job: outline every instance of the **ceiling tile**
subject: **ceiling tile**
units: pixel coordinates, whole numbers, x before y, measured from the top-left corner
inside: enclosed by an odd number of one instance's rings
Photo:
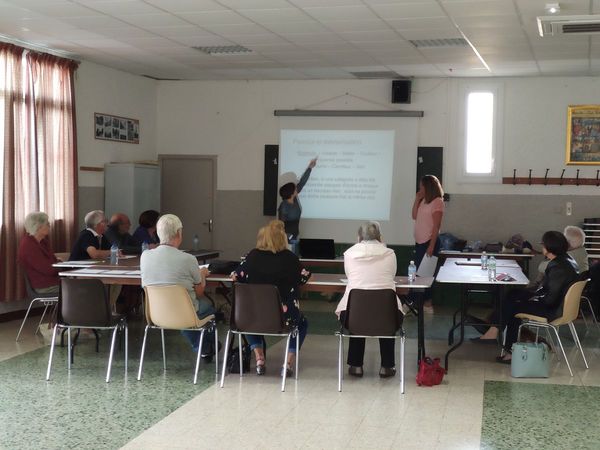
[[[462,17],[483,16],[516,15],[517,13],[512,1],[502,0],[470,1],[447,1],[441,0],[443,6],[450,16],[454,18]]]
[[[391,28],[384,21],[380,20],[365,20],[363,21],[332,21],[324,22],[324,25],[329,29],[333,31],[339,32],[354,31],[371,31],[388,30]]]
[[[307,77],[317,79],[335,79],[354,78],[353,76],[346,72],[338,68],[330,67],[307,67],[303,68],[297,69],[306,75]]]
[[[263,44],[271,44],[286,43],[286,41],[278,36],[274,34],[265,34],[261,35],[234,36],[224,35],[224,36],[237,43],[241,45],[247,46],[251,46]]]
[[[296,8],[286,8],[282,9],[242,9],[238,10],[239,14],[257,23],[262,24],[288,22],[300,22],[308,20],[310,18],[300,10]]]
[[[373,20],[378,18],[367,6],[334,6],[332,7],[316,7],[304,8],[304,11],[314,18],[320,21],[330,21],[349,20],[360,21],[372,19]]]
[[[246,8],[259,9],[270,9],[287,8],[291,5],[285,0],[252,0],[251,2],[247,0],[219,0],[219,3],[229,8],[238,10]]]
[[[401,40],[398,34],[391,30],[378,30],[376,31],[362,31],[340,32],[338,33],[340,37],[350,42],[370,42],[377,41],[377,42],[396,39]]]
[[[323,6],[323,0],[287,0],[291,3],[300,8],[315,7]],[[327,6],[362,6],[363,4],[362,0],[327,0]]]
[[[251,35],[255,34],[258,35],[267,34],[268,32],[265,28],[259,25],[251,23],[245,24],[231,24],[203,25],[202,28],[216,34],[230,36]]]
[[[304,79],[307,77],[300,72],[292,69],[282,68],[272,68],[270,69],[256,68],[252,70],[262,79]]]
[[[143,0],[147,3],[163,10],[176,13],[183,12],[201,12],[208,11],[225,10],[225,7],[212,0]]]
[[[313,20],[306,20],[308,21],[294,22],[283,22],[279,23],[275,22],[266,24],[265,23],[263,27],[275,33],[286,35],[284,34],[302,33],[319,33],[328,32],[327,28],[318,22]]]
[[[461,33],[454,27],[446,27],[448,28],[428,29],[413,29],[397,30],[401,37],[407,40],[430,39],[450,39],[459,38],[463,37]]]
[[[372,8],[380,17],[387,19],[400,19],[421,18],[442,17],[446,17],[445,13],[439,5],[435,3],[428,3],[407,3],[391,4],[373,5]]]
[[[252,22],[233,11],[230,10],[226,11],[217,11],[195,12],[185,12],[179,13],[176,15],[190,22],[201,26],[205,25],[228,24],[247,24]]]
[[[139,0],[132,0],[126,1],[114,0],[112,1],[98,2],[91,4],[87,3],[87,7],[94,11],[113,16],[118,16],[126,14],[155,14],[162,13],[163,11],[151,5]]]
[[[125,22],[144,28],[153,27],[178,26],[187,26],[189,24],[175,16],[167,13],[163,13],[159,14],[128,15],[121,16],[121,19]]]
[[[449,27],[454,26],[453,22],[447,17],[437,17],[433,18],[404,19],[391,19],[385,18],[385,20],[392,28],[401,30],[406,29],[424,29],[429,28],[436,29],[440,27]]]

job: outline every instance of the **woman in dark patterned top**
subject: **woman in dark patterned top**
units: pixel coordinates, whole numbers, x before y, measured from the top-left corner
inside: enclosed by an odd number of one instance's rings
[[[307,168],[296,185],[292,182],[284,184],[279,190],[282,200],[278,208],[278,219],[284,222],[285,232],[290,240],[298,239],[299,235],[299,224],[302,210],[301,205],[298,199],[298,195],[302,190],[309,178],[312,170],[316,165],[317,158],[313,158],[309,163]]]
[[[282,220],[274,220],[259,230],[256,248],[250,251],[243,262],[232,275],[233,280],[241,283],[264,284],[273,284],[278,288],[282,301],[282,307],[286,321],[289,325],[297,325],[299,330],[300,347],[303,342],[307,332],[308,322],[299,310],[298,295],[298,287],[307,282],[311,274],[302,266],[297,256],[287,249],[287,241]],[[247,335],[246,337],[255,355],[256,361],[256,370],[258,375],[263,375],[266,370],[263,343],[263,336]],[[292,368],[295,360],[296,338],[290,339],[287,367],[288,376],[292,374]]]

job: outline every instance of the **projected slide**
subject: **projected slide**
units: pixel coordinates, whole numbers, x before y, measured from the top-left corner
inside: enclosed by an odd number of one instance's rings
[[[302,205],[302,217],[322,219],[360,219],[389,220],[392,183],[395,132],[391,130],[312,130],[284,129],[281,132],[280,147],[280,176],[292,173],[300,177],[312,158],[318,157],[317,164],[299,197]]]

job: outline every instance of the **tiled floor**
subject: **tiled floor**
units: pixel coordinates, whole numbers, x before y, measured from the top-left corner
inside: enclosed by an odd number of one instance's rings
[[[576,376],[570,377],[564,363],[553,362],[551,378],[538,380],[517,380],[510,378],[510,367],[494,363],[495,347],[467,343],[453,355],[449,372],[442,385],[431,388],[417,387],[414,381],[416,370],[416,346],[413,338],[414,318],[407,319],[406,394],[400,394],[398,377],[383,380],[378,377],[379,359],[377,342],[367,342],[364,379],[345,377],[343,393],[337,392],[337,341],[329,332],[331,303],[306,303],[303,308],[310,311],[311,325],[301,356],[300,380],[289,379],[285,393],[280,392],[279,366],[283,352],[282,341],[269,348],[267,376],[229,374],[222,390],[217,384],[212,363],[202,368],[198,386],[191,385],[193,356],[177,333],[168,335],[168,372],[162,373],[158,334],[153,335],[142,382],[134,380],[139,356],[140,327],[132,329],[129,373],[124,377],[122,355],[118,352],[111,383],[103,383],[107,354],[104,341],[99,355],[93,351],[93,341],[82,341],[77,351],[74,369],[67,375],[64,349],[58,349],[51,382],[43,381],[48,350],[41,339],[32,337],[33,321],[20,344],[13,343],[18,323],[0,324],[0,442],[0,448],[126,448],[130,449],[215,448],[416,448],[422,449],[521,448],[599,448],[600,435],[597,431],[600,375],[599,331],[591,330],[583,340],[591,369],[587,371],[572,345],[568,350]],[[428,336],[444,337],[450,319],[447,313],[428,317]],[[448,346],[443,339],[428,339],[428,354],[442,357]]]

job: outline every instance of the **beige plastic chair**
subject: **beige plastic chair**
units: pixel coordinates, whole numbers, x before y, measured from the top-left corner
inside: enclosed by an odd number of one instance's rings
[[[584,361],[585,367],[589,369],[587,361],[573,322],[577,319],[580,307],[580,303],[582,292],[589,279],[573,283],[566,293],[563,305],[563,315],[549,323],[546,318],[529,314],[521,313],[515,315],[515,317],[523,320],[523,323],[519,326],[518,335],[518,342],[520,339],[521,328],[524,327],[544,328],[547,330],[553,330],[568,368],[571,376],[574,376],[562,344],[558,331],[559,326],[564,325],[568,325],[570,329],[575,343],[581,354]]]
[[[199,349],[197,353],[193,383],[197,384],[197,378],[205,330],[214,330],[215,338],[215,352],[218,348],[218,334],[214,315],[210,315],[202,319],[198,318],[188,291],[182,285],[158,285],[144,287],[145,297],[145,312],[147,323],[145,328],[137,380],[141,380],[148,328],[160,329],[161,333],[163,360],[163,367],[166,371],[166,356],[164,330],[181,330],[200,331]],[[215,369],[218,374],[218,356],[215,354]]]

